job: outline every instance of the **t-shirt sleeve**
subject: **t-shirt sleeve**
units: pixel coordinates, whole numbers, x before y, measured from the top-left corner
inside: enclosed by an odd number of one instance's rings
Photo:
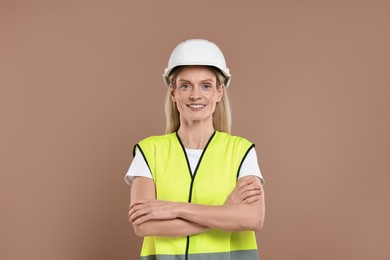
[[[124,178],[125,181],[130,187],[134,178],[134,177],[139,176],[145,177],[153,179],[152,175],[146,162],[141,153],[137,148],[136,153],[130,166]]]
[[[265,182],[260,170],[260,168],[258,162],[257,155],[254,147],[252,147],[248,153],[246,157],[245,157],[240,169],[238,179],[247,176],[253,175],[259,177],[262,184],[264,185]]]

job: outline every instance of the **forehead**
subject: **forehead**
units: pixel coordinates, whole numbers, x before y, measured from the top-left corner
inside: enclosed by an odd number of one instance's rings
[[[177,80],[190,80],[188,81],[197,80],[210,80],[214,81],[216,80],[216,76],[214,72],[209,68],[205,66],[184,66],[179,72],[177,76]]]

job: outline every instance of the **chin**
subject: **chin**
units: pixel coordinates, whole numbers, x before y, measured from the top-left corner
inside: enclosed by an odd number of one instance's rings
[[[203,121],[207,121],[211,118],[209,117],[188,117],[188,120],[191,121],[197,121],[201,122]]]

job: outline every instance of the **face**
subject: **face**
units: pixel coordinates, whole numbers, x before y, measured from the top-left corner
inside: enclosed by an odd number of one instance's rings
[[[217,102],[221,100],[223,93],[223,87],[221,86],[217,88],[217,83],[216,76],[213,71],[206,67],[202,66],[185,66],[179,73],[176,78],[176,86],[175,90],[171,85],[171,93],[172,99],[175,103],[180,113],[180,119],[182,123],[183,120],[192,121],[210,121],[212,124],[212,114],[214,113]]]

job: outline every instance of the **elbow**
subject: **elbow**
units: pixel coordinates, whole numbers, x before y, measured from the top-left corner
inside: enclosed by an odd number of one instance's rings
[[[257,232],[262,230],[264,225],[265,215],[265,209],[264,204],[263,202],[261,206],[256,212],[255,217],[253,223],[253,231]]]
[[[142,238],[146,236],[147,236],[146,232],[143,228],[142,225],[134,225],[133,223],[132,227],[133,225],[133,228],[135,235]]]
[[[259,220],[252,219],[252,220],[245,222],[240,225],[229,228],[226,229],[226,231],[236,232],[239,231],[252,231],[257,232],[262,230],[263,226],[263,222]]]
[[[235,227],[228,231],[253,231],[257,232],[262,230],[263,229],[264,221],[265,213],[264,215],[264,210],[258,209],[252,209],[252,211],[248,210],[246,211],[252,213],[243,218],[241,218],[235,223],[239,223],[239,225]]]
[[[255,220],[257,221],[254,221],[252,228],[253,231],[257,232],[262,230],[264,224],[264,220],[260,218],[258,219]]]
[[[252,225],[252,230],[256,232],[261,231],[263,229],[265,216],[264,213],[264,211],[259,211],[255,218],[253,218]]]
[[[264,222],[264,219],[258,216],[254,217],[253,216],[249,218],[242,222],[237,226],[236,225],[230,229],[227,229],[227,231],[234,231],[232,232],[239,231],[253,231],[257,232],[262,230]]]

